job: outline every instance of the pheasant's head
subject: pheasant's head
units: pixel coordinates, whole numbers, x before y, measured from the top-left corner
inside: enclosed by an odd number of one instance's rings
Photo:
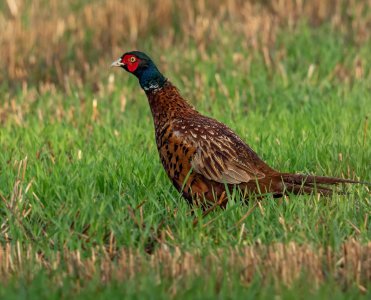
[[[145,91],[149,91],[161,88],[166,83],[166,79],[159,71],[149,56],[142,52],[136,51],[132,51],[124,54],[117,60],[112,63],[111,67],[121,67],[130,73],[134,74],[139,80],[140,85]]]

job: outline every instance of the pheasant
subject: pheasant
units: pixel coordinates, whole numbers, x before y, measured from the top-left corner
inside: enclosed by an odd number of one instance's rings
[[[112,63],[112,67],[121,67],[138,78],[140,85],[145,92],[152,112],[154,122],[156,143],[162,164],[168,176],[176,188],[190,204],[199,202],[206,206],[220,202],[224,207],[227,201],[226,190],[231,190],[236,187],[241,191],[246,199],[252,194],[260,194],[268,193],[276,197],[281,197],[287,193],[302,194],[309,194],[315,192],[325,195],[331,195],[333,191],[330,186],[345,183],[360,183],[360,182],[348,179],[298,174],[282,173],[270,167],[237,135],[228,127],[214,119],[205,116],[196,111],[181,95],[177,88],[166,78],[162,75],[150,57],[140,51],[132,51],[124,54],[117,60]]]

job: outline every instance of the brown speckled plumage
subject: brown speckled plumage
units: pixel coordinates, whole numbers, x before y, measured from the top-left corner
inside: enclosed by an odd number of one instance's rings
[[[252,180],[265,178],[265,173],[274,171],[268,166],[234,133],[225,125],[213,119],[201,115],[181,97],[178,91],[168,80],[161,90],[146,92],[154,120],[156,141],[161,161],[167,174],[177,189],[182,192],[185,198],[191,202],[195,195],[199,200],[204,197],[211,202],[220,197],[225,188],[225,184],[237,184],[246,183]]]
[[[246,195],[253,193],[257,194],[272,193],[274,197],[279,197],[288,192],[297,193],[311,193],[315,190],[325,195],[330,195],[333,191],[325,186],[341,183],[355,183],[356,181],[345,179],[297,174],[280,173],[270,167],[245,143],[230,129],[225,125],[211,118],[201,115],[181,96],[177,88],[162,76],[148,56],[140,52],[135,51],[126,53],[113,65],[122,67],[137,76],[142,87],[145,91],[149,102],[154,121],[156,142],[162,164],[167,174],[179,192],[191,203],[196,199],[203,202],[213,203],[226,195],[226,188],[231,189],[236,186]]]

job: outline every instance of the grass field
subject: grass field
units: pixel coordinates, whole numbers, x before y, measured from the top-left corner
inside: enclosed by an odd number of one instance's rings
[[[218,208],[203,218],[201,209],[192,210],[172,186],[161,166],[155,145],[152,119],[146,98],[134,77],[120,70],[108,68],[123,52],[135,49],[146,51],[163,72],[201,112],[228,124],[270,165],[282,171],[301,172],[371,181],[371,136],[369,127],[371,108],[371,1],[221,1],[190,1],[183,4],[170,1],[34,1],[8,0],[0,3],[0,65],[0,299],[119,299],[123,298],[240,299],[299,299],[327,298],[340,299],[371,298],[371,200],[369,187],[360,185],[345,187],[346,194],[325,198],[317,196],[291,196],[278,200],[268,197],[259,202],[253,198],[246,206],[233,194],[225,211]]]

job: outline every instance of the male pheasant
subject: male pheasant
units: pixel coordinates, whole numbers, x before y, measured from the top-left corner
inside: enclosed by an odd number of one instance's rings
[[[316,191],[324,195],[331,195],[333,190],[327,186],[343,183],[359,183],[355,180],[299,174],[282,173],[273,169],[260,159],[258,155],[229,128],[216,120],[202,115],[193,108],[181,95],[176,87],[160,73],[153,61],[144,53],[137,51],[132,51],[124,54],[110,66],[121,67],[138,78],[140,85],[147,95],[154,121],[156,142],[162,164],[167,174],[179,192],[181,192],[190,204],[196,199],[208,204],[225,199],[223,206],[226,202],[226,189],[232,189],[237,186],[245,195],[254,194],[270,193],[275,197],[280,197],[287,193],[298,194],[302,193],[309,194]]]

